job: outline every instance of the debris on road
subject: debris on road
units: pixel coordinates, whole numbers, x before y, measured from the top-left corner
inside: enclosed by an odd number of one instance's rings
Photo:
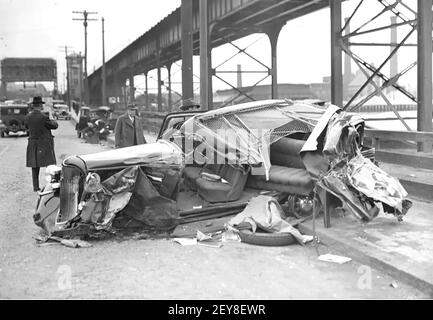
[[[197,230],[194,238],[189,237],[189,238],[185,237],[181,238],[174,238],[173,241],[178,243],[184,246],[195,245],[200,245],[218,248],[222,247],[222,237],[223,231],[221,230],[218,231],[213,233],[209,233],[205,234],[199,230]]]
[[[196,244],[203,246],[205,246],[215,248],[221,248],[223,246],[221,242],[214,242],[204,241],[200,241]]]
[[[289,223],[283,219],[284,212],[276,199],[272,197],[261,195],[252,198],[244,210],[229,221],[229,225],[235,228],[242,223],[250,223],[253,236],[256,232],[257,228],[269,234],[275,233],[276,234],[281,233],[284,235],[286,233],[291,235],[302,245],[309,241],[311,241],[309,236],[305,236],[303,235]]]
[[[183,246],[197,245],[197,239],[195,238],[174,238],[173,241]]]
[[[222,242],[229,242],[231,241],[240,242],[241,240],[237,229],[234,228],[229,225],[227,225],[226,231],[223,233],[222,238]]]
[[[352,260],[352,259],[347,257],[335,255],[333,254],[325,254],[319,256],[318,259],[319,260],[327,262],[331,262],[339,264],[343,264],[348,262]]]
[[[67,247],[76,248],[85,248],[92,247],[92,244],[88,242],[82,240],[74,239],[63,239],[58,237],[52,236],[37,236],[33,238],[35,238],[38,245],[41,246],[45,246],[57,243],[63,245]]]

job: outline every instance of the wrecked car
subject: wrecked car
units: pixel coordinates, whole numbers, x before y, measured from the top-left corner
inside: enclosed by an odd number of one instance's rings
[[[179,224],[203,217],[214,218],[240,213],[252,198],[261,195],[271,196],[281,203],[288,203],[288,207],[299,215],[311,215],[313,210],[328,211],[340,206],[363,221],[370,221],[381,212],[392,214],[401,220],[411,205],[406,192],[397,180],[383,172],[374,162],[374,149],[363,146],[364,120],[356,114],[343,112],[339,107],[329,104],[322,106],[304,101],[278,100],[266,100],[231,106],[206,112],[188,111],[169,114],[165,117],[156,142],[92,154],[70,156],[64,160],[61,167],[51,166],[46,169],[48,183],[39,194],[34,217],[34,222],[49,234],[66,235],[107,231],[120,228],[149,228],[159,230],[171,230]]]

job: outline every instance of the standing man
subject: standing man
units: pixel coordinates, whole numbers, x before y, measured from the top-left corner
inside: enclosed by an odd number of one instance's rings
[[[140,119],[137,115],[137,107],[133,104],[127,105],[127,112],[119,117],[117,120],[115,128],[115,147],[120,148],[143,144],[147,143],[144,137],[143,130]]]
[[[26,158],[26,166],[32,168],[32,172],[33,188],[35,192],[39,191],[39,177],[40,167],[46,167],[49,165],[56,164],[56,159],[54,151],[54,141],[51,133],[51,129],[58,129],[58,123],[54,120],[50,120],[48,116],[42,112],[44,102],[40,96],[35,96],[31,104],[32,106],[32,110],[26,117],[26,125],[29,130],[29,135]]]

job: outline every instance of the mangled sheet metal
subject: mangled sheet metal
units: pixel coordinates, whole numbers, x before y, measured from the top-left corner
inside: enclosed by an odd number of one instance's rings
[[[343,205],[359,219],[363,221],[369,221],[378,215],[380,211],[393,214],[400,222],[411,206],[411,201],[405,198],[409,196],[397,179],[393,178],[373,163],[371,159],[365,158],[362,151],[364,123],[363,119],[355,114],[349,114],[335,110],[326,126],[322,125],[317,126],[301,151],[307,168],[317,179],[316,185],[328,191],[341,200]],[[327,171],[323,172],[323,162],[313,162],[306,156],[310,153],[317,153],[318,139],[325,132],[323,143],[323,154],[327,159],[329,166]]]
[[[177,214],[175,202],[160,195],[141,168],[137,166],[133,166],[124,169],[112,175],[101,183],[98,173],[88,173],[84,185],[84,190],[73,218],[63,222],[53,219],[45,219],[48,217],[41,217],[39,225],[49,234],[63,234],[63,230],[72,230],[78,226],[83,227],[83,225],[88,226],[89,233],[112,229],[113,221],[120,215],[128,221],[134,220],[142,227],[149,229],[164,230],[170,229],[176,226],[178,216]]]
[[[247,107],[241,105],[224,108],[224,113],[217,110],[198,115],[186,121],[180,130],[187,142],[183,147],[186,160],[193,158],[196,162],[200,162],[200,151],[203,155],[203,163],[232,163],[264,166],[265,174],[269,179],[270,160],[269,151],[270,145],[285,136],[295,133],[310,133],[319,119],[323,116],[324,110],[309,104],[282,100],[278,100],[270,104],[268,100],[255,103],[249,103]],[[195,148],[194,141],[199,142],[199,147]]]
[[[123,170],[113,175],[101,183],[99,177],[96,173],[89,173],[86,179],[82,199],[78,206],[77,218],[80,222],[93,224],[96,230],[107,230],[111,228],[111,224],[117,213],[126,207],[130,200],[135,187],[139,168],[135,166]]]

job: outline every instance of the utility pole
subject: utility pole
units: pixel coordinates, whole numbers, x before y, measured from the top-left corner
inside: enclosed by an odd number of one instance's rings
[[[89,13],[90,14],[97,14],[97,12],[89,12],[85,10],[83,11],[74,11],[71,13],[79,14],[83,14],[83,19],[74,18],[71,20],[82,21],[83,21],[85,40],[85,50],[84,57],[85,61],[84,65],[85,67],[84,74],[85,102],[88,107],[89,103],[89,98],[90,96],[88,84],[88,80],[87,75],[88,77],[87,68],[87,63],[88,59],[87,54],[87,31],[88,21],[96,21],[99,19],[94,19],[88,18]]]
[[[106,90],[106,78],[105,59],[105,40],[104,21],[104,17],[102,17],[102,105],[107,105]]]
[[[66,45],[65,44],[64,48],[66,64],[66,85],[67,95],[67,99],[69,110],[70,112],[71,110],[71,103],[70,84],[70,76],[69,72],[68,53],[68,46]],[[69,49],[73,48],[74,47],[69,47]],[[63,49],[63,47],[60,48]]]

